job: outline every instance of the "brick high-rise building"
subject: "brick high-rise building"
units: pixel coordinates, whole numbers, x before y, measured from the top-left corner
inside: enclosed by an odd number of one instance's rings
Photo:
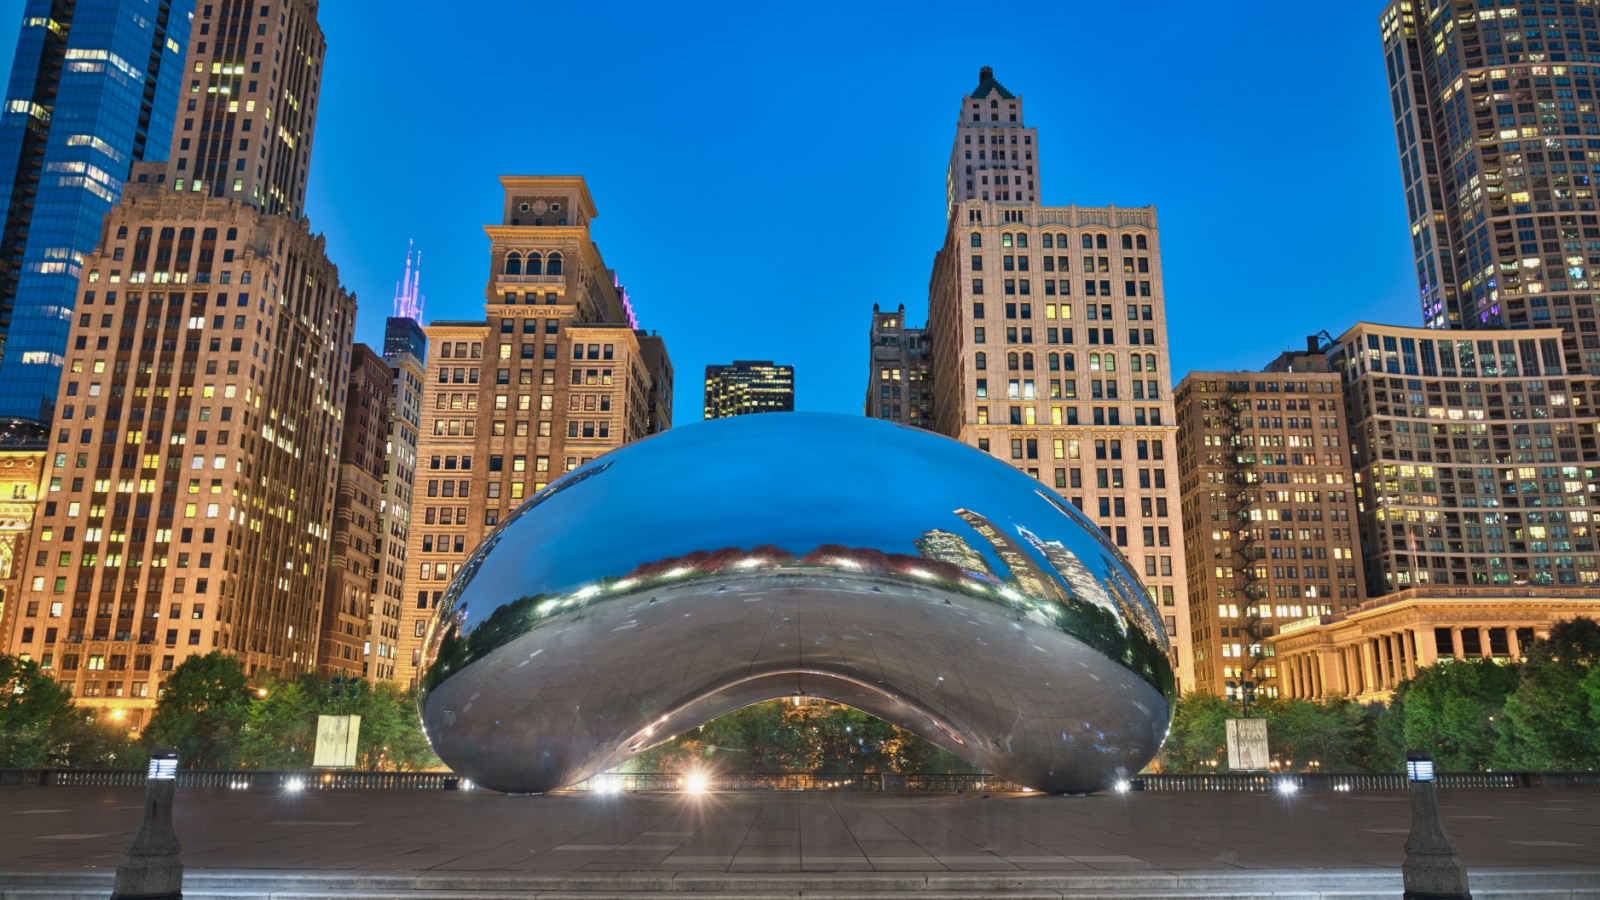
[[[1269,642],[1283,624],[1315,616],[1345,613],[1366,599],[1354,528],[1355,488],[1346,437],[1341,377],[1328,371],[1325,355],[1318,351],[1283,357],[1260,372],[1190,372],[1175,389],[1178,458],[1195,677],[1191,688],[1236,698],[1249,681],[1256,696],[1277,696],[1281,669]]]
[[[317,669],[323,675],[386,677],[397,636],[400,603],[378,592],[385,537],[382,512],[393,375],[387,362],[364,343],[353,347],[345,400],[338,483],[330,559],[321,618]]]
[[[166,158],[184,65],[193,0],[26,0],[0,130],[0,330],[0,416],[21,416],[48,423],[60,380],[84,257],[95,248],[104,214],[117,202],[133,163]]]
[[[270,0],[266,3],[206,5],[193,19],[182,102],[169,163],[137,163],[121,200],[105,217],[95,250],[86,255],[56,408],[45,500],[35,519],[19,624],[7,649],[31,656],[90,705],[120,707],[133,727],[141,725],[169,671],[186,657],[218,649],[238,655],[247,671],[294,676],[314,669],[329,554],[355,309],[323,244],[299,215],[324,49],[314,0]]]
[[[1600,264],[1600,211],[1590,173],[1600,171],[1600,114],[1593,97],[1600,84],[1600,41],[1596,41],[1597,0],[1568,0],[1561,4],[1482,5],[1436,0],[1391,0],[1379,18],[1424,324],[1436,328],[1561,328],[1565,334],[1565,373],[1570,377],[1600,375],[1600,335],[1596,331],[1596,279]]]
[[[1177,489],[1178,475],[1156,213],[1154,209],[1047,207],[1038,202],[1037,134],[1023,122],[1022,98],[1009,93],[985,67],[975,90],[963,98],[947,178],[949,216],[944,244],[935,258],[929,297],[934,428],[1010,462],[1084,510],[1145,576],[1173,643],[1180,684],[1186,690],[1193,682]]]
[[[476,546],[512,509],[563,474],[615,448],[670,426],[671,366],[661,339],[636,330],[632,309],[590,235],[590,223],[597,213],[583,178],[566,176],[506,176],[502,223],[485,227],[492,244],[485,317],[482,321],[436,321],[425,330],[431,347],[425,379],[415,501],[412,508],[399,677],[412,684],[425,662],[431,616],[447,584]]]
[[[933,396],[928,351],[929,347],[927,330],[906,327],[904,304],[892,312],[884,312],[874,303],[872,324],[869,333],[870,356],[868,384],[864,407],[865,415],[925,428],[933,427]]]
[[[794,410],[794,371],[792,366],[777,364],[770,360],[736,360],[728,365],[706,365],[703,412],[706,420],[737,415],[773,412],[790,412]]]
[[[1600,453],[1595,415],[1575,403],[1573,373],[1562,351],[1562,331],[1553,328],[1459,332],[1358,323],[1339,337],[1327,351],[1331,366],[1343,376],[1349,432],[1353,444],[1360,537],[1369,597],[1414,587],[1546,585],[1594,586],[1598,580],[1593,498],[1600,493]]]

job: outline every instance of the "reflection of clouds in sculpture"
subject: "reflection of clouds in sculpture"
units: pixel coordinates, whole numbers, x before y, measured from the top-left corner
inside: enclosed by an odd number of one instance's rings
[[[804,690],[883,715],[983,765],[1045,789],[1090,789],[1154,754],[1174,688],[1164,635],[1138,581],[1096,527],[1025,475],[964,445],[920,431],[854,417],[778,414],[691,425],[623,448],[555,482],[511,515],[471,557],[445,595],[424,708],[430,736],[444,760],[483,783],[539,789],[571,781],[710,717],[725,706]]]

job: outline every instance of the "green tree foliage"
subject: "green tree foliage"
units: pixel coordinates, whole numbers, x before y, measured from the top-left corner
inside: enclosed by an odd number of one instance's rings
[[[1534,643],[1528,650],[1514,691],[1507,697],[1497,730],[1496,762],[1499,767],[1546,771],[1591,769],[1600,764],[1600,716],[1591,695],[1600,659],[1600,625],[1589,619],[1581,618],[1554,625],[1548,638]]]
[[[734,710],[686,732],[626,762],[620,770],[643,772],[680,772],[703,768],[723,773],[971,773],[979,770],[922,738],[854,708],[835,704],[796,706],[782,699],[753,704]]]
[[[363,688],[355,702],[351,703],[347,713],[362,715],[357,747],[358,765],[367,770],[417,771],[441,765],[423,733],[415,695],[391,683],[381,682]]]
[[[239,660],[219,650],[200,656],[190,657],[173,670],[144,734],[146,742],[152,746],[169,746],[175,748],[184,767],[200,769],[229,769],[241,764],[240,747],[248,719],[253,692]]]
[[[126,730],[113,721],[101,722],[91,712],[74,707],[71,695],[31,661],[0,653],[0,767],[99,767],[128,765],[138,757]]]
[[[1261,704],[1259,712],[1269,719],[1268,741],[1273,760],[1283,769],[1292,771],[1357,772],[1366,770],[1370,748],[1371,717],[1365,705],[1342,699],[1319,703],[1298,699],[1274,699]]]
[[[1169,733],[1156,762],[1156,767],[1163,772],[1186,773],[1227,771],[1225,719],[1239,714],[1237,707],[1221,697],[1204,692],[1191,692],[1181,698],[1177,704]]]
[[[1449,661],[1419,670],[1416,678],[1402,683],[1395,693],[1404,717],[1399,732],[1406,748],[1432,751],[1436,766],[1443,771],[1478,771],[1492,766],[1497,738],[1496,719],[1501,716],[1507,698],[1517,685],[1517,669],[1489,659]]]
[[[305,769],[313,764],[319,715],[361,715],[357,749],[357,767],[372,770],[420,770],[439,765],[422,732],[414,694],[391,684],[341,680],[336,697],[330,679],[308,674],[294,681],[262,676],[251,686],[236,658],[216,652],[187,660],[174,670],[145,735],[148,744],[176,746],[186,768]]]

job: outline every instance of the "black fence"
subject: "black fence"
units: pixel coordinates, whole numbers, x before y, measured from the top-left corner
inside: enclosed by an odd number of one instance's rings
[[[568,790],[602,793],[724,791],[755,792],[1008,793],[1029,791],[994,775],[979,774],[758,773],[702,775],[679,773],[608,773],[594,777]],[[253,791],[292,792],[315,790],[473,790],[471,781],[449,772],[289,771],[226,771],[178,770],[177,787]],[[1403,791],[1407,788],[1405,774],[1255,773],[1151,774],[1133,776],[1115,786],[1117,791],[1266,793]],[[1485,772],[1481,773],[1439,773],[1435,778],[1440,789],[1565,789],[1600,788],[1600,772]],[[0,786],[97,787],[144,787],[145,770],[81,769],[0,769]]]

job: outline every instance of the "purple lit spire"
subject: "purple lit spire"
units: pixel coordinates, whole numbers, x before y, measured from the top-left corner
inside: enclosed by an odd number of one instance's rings
[[[413,250],[414,242],[409,241],[405,273],[401,282],[397,283],[393,311],[394,317],[409,318],[421,325],[425,299],[420,290],[420,269],[421,255],[419,250],[415,254],[415,270],[413,270]]]

